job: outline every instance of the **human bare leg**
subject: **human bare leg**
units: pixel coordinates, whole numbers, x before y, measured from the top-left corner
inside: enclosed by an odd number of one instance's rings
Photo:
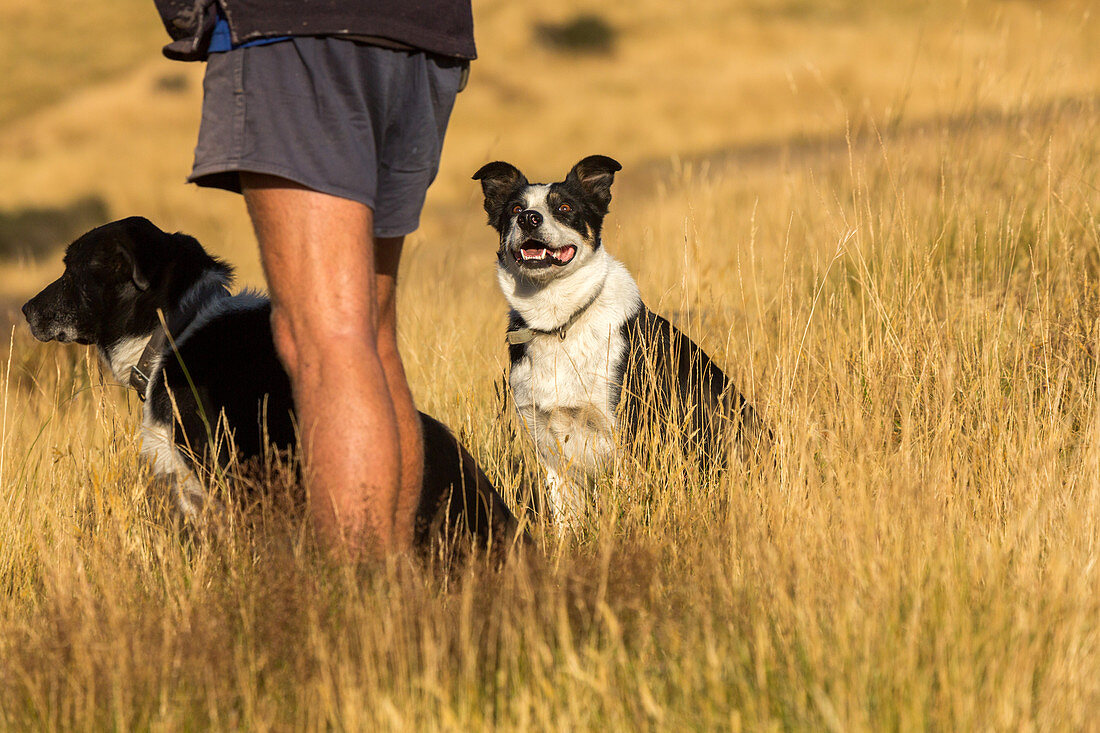
[[[379,354],[377,296],[371,209],[360,203],[324,194],[278,177],[241,173],[242,187],[257,237],[273,303],[272,326],[276,347],[291,379],[300,426],[305,470],[315,525],[323,541],[336,553],[356,557],[371,551],[405,550],[412,536],[394,530],[401,469],[398,423],[383,362]]]
[[[397,420],[400,444],[401,465],[400,470],[400,487],[396,508],[394,532],[403,541],[412,542],[415,516],[423,479],[423,441],[419,416],[410,391],[397,345],[396,285],[399,264],[404,238],[377,238],[375,250],[375,285],[378,325],[377,334],[378,352],[381,359]]]

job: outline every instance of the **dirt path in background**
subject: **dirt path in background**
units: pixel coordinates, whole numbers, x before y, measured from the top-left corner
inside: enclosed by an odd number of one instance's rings
[[[713,174],[730,170],[811,165],[817,161],[853,153],[864,154],[881,145],[895,145],[932,137],[953,137],[1008,127],[1043,125],[1057,119],[1065,121],[1087,117],[1100,107],[1100,96],[1081,98],[1077,97],[1060,99],[1022,111],[982,110],[894,125],[879,130],[867,126],[853,130],[847,135],[823,135],[819,137],[730,146],[715,150],[681,156],[675,159],[664,157],[626,164],[629,169],[615,178],[616,194],[642,198],[656,195],[658,184],[677,180],[680,171],[690,168],[695,174]],[[469,206],[435,202],[433,217],[456,227],[468,223]]]
[[[931,136],[948,137],[977,133],[985,130],[1024,125],[1043,125],[1056,119],[1071,120],[1091,114],[1100,106],[1100,96],[1080,98],[1064,98],[1021,111],[986,110],[970,111],[956,115],[891,125],[878,131],[867,126],[854,130],[847,136],[833,135],[731,147],[682,157],[676,162],[666,159],[643,162],[625,182],[627,189],[651,188],[656,182],[669,179],[678,167],[691,166],[699,170],[721,170],[733,167],[756,167],[777,165],[785,163],[804,163],[823,158],[847,154],[850,149],[863,152],[881,144],[895,144]]]

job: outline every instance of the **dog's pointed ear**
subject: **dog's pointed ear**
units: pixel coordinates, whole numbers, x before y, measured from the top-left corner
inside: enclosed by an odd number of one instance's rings
[[[489,217],[489,223],[494,226],[498,226],[503,208],[511,194],[519,187],[528,184],[528,181],[519,169],[508,163],[501,161],[495,161],[482,166],[471,178],[480,181],[484,197],[484,207]]]
[[[580,186],[587,196],[598,205],[602,213],[606,213],[611,199],[610,189],[614,179],[615,172],[621,170],[622,166],[615,160],[609,157],[601,155],[591,155],[578,162],[570,171],[566,179],[566,183],[572,183]]]

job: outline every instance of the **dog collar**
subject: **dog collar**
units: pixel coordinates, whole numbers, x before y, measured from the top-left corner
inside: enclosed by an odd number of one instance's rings
[[[549,335],[557,332],[560,340],[564,340],[567,328],[565,325],[552,331],[546,331],[538,329],[527,328],[523,328],[512,331],[507,331],[505,340],[508,345],[519,345],[528,343],[534,339],[536,335]]]
[[[160,356],[163,347],[167,340],[167,333],[162,318],[143,352],[137,364],[131,367],[129,378],[129,384],[138,394],[139,398],[143,403],[146,399],[146,393],[149,383],[153,361]],[[158,308],[158,316],[163,314]]]
[[[505,342],[510,345],[522,345],[530,342],[538,335],[551,335],[556,334],[563,342],[569,328],[594,304],[601,294],[607,279],[604,279],[597,290],[584,306],[577,311],[563,324],[555,329],[545,330],[526,327],[506,332]]]
[[[144,402],[151,377],[154,363],[162,354],[171,333],[181,334],[205,306],[210,302],[207,296],[220,292],[229,295],[224,282],[219,281],[203,287],[196,287],[194,295],[183,299],[189,305],[172,316],[170,327],[162,310],[158,308],[157,313],[159,322],[137,363],[131,367],[129,378],[129,386],[137,392],[140,400]],[[176,344],[172,343],[173,351]]]

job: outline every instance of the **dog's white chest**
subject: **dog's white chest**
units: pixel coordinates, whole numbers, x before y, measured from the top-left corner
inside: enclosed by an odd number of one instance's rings
[[[615,410],[619,387],[620,364],[624,350],[623,338],[617,324],[597,323],[572,328],[564,340],[555,335],[540,335],[528,344],[524,356],[512,364],[509,380],[518,411],[535,441],[542,458],[566,473],[591,474],[598,470],[615,445]]]

